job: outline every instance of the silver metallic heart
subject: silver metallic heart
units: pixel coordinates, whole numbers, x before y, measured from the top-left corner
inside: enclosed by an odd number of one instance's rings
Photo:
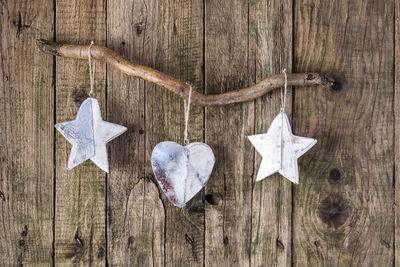
[[[215,158],[211,149],[207,144],[197,142],[182,146],[174,142],[167,141],[157,144],[152,153],[152,168],[159,185],[172,204],[181,208],[201,190],[207,182],[211,174],[215,162]]]
[[[109,169],[107,152],[106,143],[117,137],[126,131],[126,127],[111,123],[102,120],[101,115],[100,108],[97,100],[93,98],[87,98],[81,105],[79,109],[75,120],[56,124],[55,127],[72,145],[72,147],[68,163],[68,170],[70,170],[88,159],[90,159],[99,167],[107,173]]]

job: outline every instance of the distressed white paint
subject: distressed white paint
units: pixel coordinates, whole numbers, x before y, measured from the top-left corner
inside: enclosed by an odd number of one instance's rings
[[[126,131],[126,127],[104,121],[102,119],[99,105],[97,100],[93,98],[87,98],[81,105],[79,109],[75,120],[56,124],[55,127],[72,145],[72,146],[67,169],[70,170],[88,159],[90,159],[99,167],[107,173],[109,170],[108,158],[107,154],[106,143],[117,137]]]
[[[267,133],[248,136],[250,141],[262,157],[256,180],[260,181],[269,176],[277,172],[294,183],[298,185],[299,179],[297,159],[313,147],[318,140],[311,138],[301,137],[293,135],[287,115],[283,112],[280,112],[274,119]]]
[[[211,174],[215,161],[214,155],[210,147],[206,144],[197,142],[188,144],[187,146],[182,146],[174,142],[167,141],[157,144],[152,153],[152,168],[159,185],[172,204],[181,208],[201,190],[207,182]]]

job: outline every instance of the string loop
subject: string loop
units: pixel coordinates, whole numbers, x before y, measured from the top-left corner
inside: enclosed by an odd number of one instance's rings
[[[94,82],[95,66],[95,62],[93,62],[93,66],[92,68],[91,55],[91,49],[94,43],[95,42],[91,41],[89,46],[88,53],[88,60],[89,68],[90,84],[90,88],[89,97],[93,97],[95,96],[94,89]]]
[[[283,73],[284,73],[285,80],[284,85],[284,93],[282,87],[281,89],[281,112],[285,112],[286,99],[287,89],[287,75],[286,68],[284,68],[282,72]]]
[[[184,138],[184,143],[185,145],[189,144],[188,135],[188,124],[189,120],[190,106],[192,90],[192,86],[189,84],[190,89],[189,92],[188,100],[184,100],[185,123]]]

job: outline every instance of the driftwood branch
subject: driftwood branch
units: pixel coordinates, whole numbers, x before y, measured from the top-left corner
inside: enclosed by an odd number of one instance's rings
[[[164,87],[186,99],[189,97],[190,86],[186,83],[166,74],[151,68],[133,63],[124,58],[114,51],[106,47],[97,45],[93,45],[91,49],[92,57],[96,59],[107,63],[126,74],[134,77],[138,77]],[[205,106],[219,106],[250,101],[268,93],[269,92],[284,85],[284,74],[277,74],[271,76],[260,82],[250,87],[234,91],[218,94],[214,94],[206,95],[195,90],[192,90],[191,103],[196,105]],[[43,52],[57,56],[82,59],[88,59],[88,51],[89,45],[83,45],[63,44],[45,40],[37,40],[37,46]],[[315,86],[320,85],[326,87],[333,87],[335,83],[333,79],[317,73],[287,73],[288,86]]]

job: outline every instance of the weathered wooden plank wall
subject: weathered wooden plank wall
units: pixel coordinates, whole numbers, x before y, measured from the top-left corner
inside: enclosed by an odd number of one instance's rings
[[[399,173],[397,165],[400,160],[399,131],[399,67],[399,1],[359,0],[317,1],[242,0],[232,1],[196,0],[164,1],[155,0],[101,1],[0,0],[0,260],[1,266],[29,265],[132,266],[306,266],[399,265]],[[129,127],[127,132],[109,144],[110,174],[106,175],[89,161],[70,171],[65,171],[71,145],[52,128],[54,123],[73,119],[89,88],[88,62],[44,55],[34,48],[36,38],[84,44],[91,40],[110,47],[134,62],[155,68],[192,84],[195,89],[211,94],[233,90],[253,84],[285,68],[294,72],[316,71],[326,74],[340,81],[343,86],[336,91],[319,88],[289,88],[287,109],[296,134],[318,138],[318,144],[299,160],[300,185],[295,186],[277,174],[259,183],[254,182],[260,158],[246,138],[249,134],[265,132],[281,106],[279,89],[253,102],[218,108],[192,107],[189,131],[190,141],[205,141],[213,148],[216,158],[214,171],[207,186],[183,210],[171,206],[154,181],[150,163],[151,151],[158,142],[168,140],[183,142],[184,115],[182,99],[153,84],[129,77],[101,63],[96,64],[96,97],[100,102],[104,119]]]
[[[0,30],[1,34],[0,51],[0,167],[0,261],[2,266],[17,266],[23,264],[31,264],[48,265],[52,263],[53,219],[54,214],[53,205],[54,162],[53,157],[54,92],[52,84],[53,80],[53,59],[38,54],[35,45],[35,38],[53,38],[54,22],[53,3],[49,0],[42,0],[37,2],[17,1],[0,1]]]
[[[248,134],[252,134],[254,126],[254,103],[247,103],[226,107],[206,109],[205,123],[206,141],[214,150],[216,161],[213,173],[213,177],[206,186],[206,195],[214,201],[206,205],[205,216],[205,262],[207,266],[218,264],[225,266],[233,263],[239,266],[247,266],[249,262],[249,250],[251,234],[251,201],[253,162],[253,152],[250,144],[246,139]],[[249,47],[248,23],[249,19],[249,4],[247,0],[241,1],[207,1],[205,8],[205,75],[206,93],[217,93],[247,87],[254,76],[250,71],[248,59]],[[216,126],[223,131],[215,131]]]
[[[295,7],[294,71],[306,71],[318,70],[341,80],[343,84],[342,90],[335,92],[298,88],[295,93],[294,106],[294,132],[315,136],[320,140],[315,148],[300,160],[302,179],[300,185],[294,188],[293,234],[293,259],[295,265],[316,264],[349,266],[356,264],[366,266],[376,265],[389,266],[394,262],[394,184],[393,139],[394,119],[393,115],[394,71],[394,16],[393,1],[335,1],[323,5],[317,1],[303,1]]]
[[[54,261],[55,265],[101,265],[105,263],[106,245],[105,232],[106,174],[89,161],[70,171],[66,170],[71,147],[64,137],[57,132],[55,136],[55,206]],[[105,2],[100,0],[92,1],[66,1],[56,1],[56,13],[55,40],[61,42],[70,40],[79,43],[87,43],[92,40],[99,44],[105,44],[106,32],[106,9]],[[85,98],[87,93],[86,89],[90,87],[87,62],[57,58],[55,68],[55,119],[57,123],[66,121],[73,120],[81,103]],[[106,92],[105,75],[106,69],[104,64],[97,63],[95,69],[95,93],[104,114],[106,110]]]
[[[251,257],[250,262],[252,266],[264,266],[269,262],[281,266],[291,265],[291,237],[292,185],[277,174],[261,183],[253,183],[252,206],[252,222]],[[292,13],[293,5],[292,1],[277,0],[266,4],[261,1],[250,3],[250,40],[252,44],[250,55],[250,61],[254,67],[255,82],[259,82],[268,76],[280,72],[285,68],[291,73],[292,57]],[[255,110],[255,133],[263,133],[267,131],[271,122],[279,112],[281,107],[280,91],[278,90],[257,100]],[[285,110],[291,116],[292,92],[290,87],[287,96],[287,105]],[[253,171],[253,177],[256,177],[261,157],[256,153],[255,167]]]
[[[394,108],[393,106],[394,112],[394,151],[395,155],[394,160],[394,174],[393,174],[395,198],[394,205],[394,225],[395,229],[394,238],[394,262],[395,266],[400,266],[400,223],[400,189],[400,168],[396,167],[400,160],[400,144],[399,140],[400,132],[400,109],[396,108],[400,105],[400,68],[397,64],[400,60],[400,48],[399,44],[400,40],[400,30],[398,25],[400,25],[400,1],[395,0],[394,19],[394,25],[395,33],[394,42],[395,46],[394,61]]]

